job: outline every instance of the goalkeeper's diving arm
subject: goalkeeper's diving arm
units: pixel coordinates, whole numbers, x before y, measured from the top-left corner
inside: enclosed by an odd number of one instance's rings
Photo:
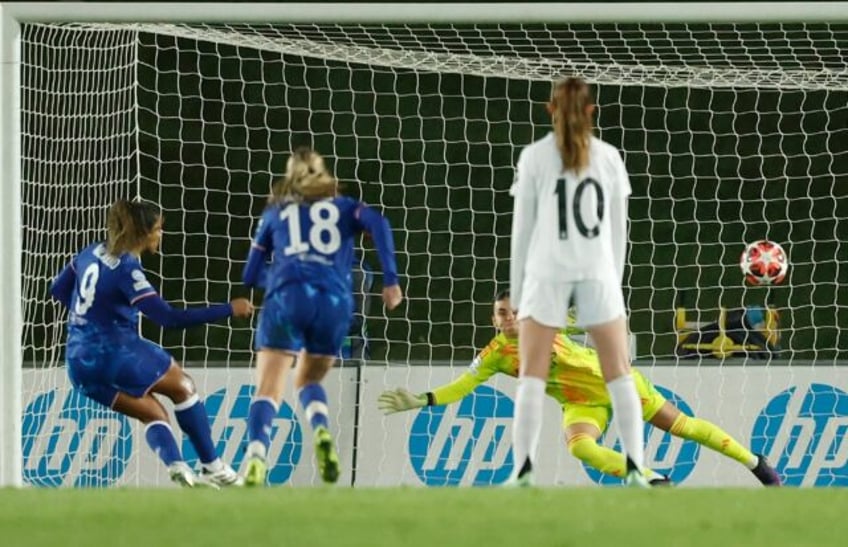
[[[465,372],[450,383],[436,388],[425,393],[415,394],[403,388],[385,391],[378,397],[378,406],[385,414],[389,414],[416,409],[426,406],[433,406],[450,404],[460,400],[469,394],[483,381],[470,372]]]

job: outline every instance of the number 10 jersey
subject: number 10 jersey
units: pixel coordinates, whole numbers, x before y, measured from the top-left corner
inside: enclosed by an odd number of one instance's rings
[[[547,281],[570,282],[585,280],[614,280],[621,283],[626,250],[626,200],[631,191],[629,179],[619,152],[612,146],[594,137],[590,141],[588,166],[577,174],[574,170],[564,170],[560,153],[553,132],[529,145],[522,151],[518,163],[515,183],[512,190],[515,200],[512,234],[511,270],[513,298],[519,296],[525,276]]]

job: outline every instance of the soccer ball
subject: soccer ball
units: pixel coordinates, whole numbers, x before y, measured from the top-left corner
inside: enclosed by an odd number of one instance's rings
[[[779,284],[783,281],[788,271],[788,260],[784,249],[777,243],[766,240],[760,240],[747,245],[740,259],[740,266],[747,282],[752,285],[759,285],[763,286]]]

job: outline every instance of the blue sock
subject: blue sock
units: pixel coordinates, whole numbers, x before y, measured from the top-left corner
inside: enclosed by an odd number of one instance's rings
[[[182,403],[175,405],[175,413],[180,427],[188,436],[198,455],[201,462],[205,464],[211,463],[218,458],[215,446],[211,437],[211,428],[205,406],[196,394]]]
[[[267,452],[270,445],[270,434],[272,430],[272,423],[278,411],[277,405],[269,398],[261,397],[253,400],[249,408],[248,423],[248,438],[250,442],[257,441],[263,444]]]
[[[311,383],[302,387],[298,394],[300,402],[313,429],[323,426],[328,428],[328,408],[326,392],[320,383]]]
[[[174,462],[181,461],[182,457],[170,425],[162,421],[149,422],[145,427],[145,437],[149,445],[166,466],[170,466]]]

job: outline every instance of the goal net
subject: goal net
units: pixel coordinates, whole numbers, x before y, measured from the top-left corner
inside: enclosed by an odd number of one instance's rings
[[[79,248],[105,235],[105,211],[118,198],[149,199],[164,208],[165,232],[161,254],[144,258],[144,266],[165,299],[183,307],[247,295],[239,281],[252,230],[273,180],[283,174],[288,153],[298,145],[310,145],[324,155],[346,192],[380,208],[392,222],[407,301],[399,313],[385,314],[379,300],[379,262],[367,242],[358,253],[359,318],[351,337],[352,353],[328,380],[333,420],[346,468],[343,481],[356,484],[477,484],[501,482],[508,474],[512,382],[502,377],[455,406],[384,418],[375,409],[380,390],[397,385],[424,392],[459,375],[495,333],[491,325],[492,296],[508,285],[512,169],[520,149],[550,130],[544,107],[553,78],[578,74],[594,85],[598,135],[621,150],[631,176],[630,251],[625,286],[637,366],[683,409],[718,422],[742,442],[770,455],[790,484],[848,484],[844,438],[848,384],[841,363],[848,345],[848,296],[840,287],[848,278],[848,26],[825,24],[269,25],[97,24],[25,24],[22,29],[22,145],[24,269],[24,479],[31,484],[93,486],[160,483],[166,478],[145,446],[139,426],[95,406],[71,390],[64,369],[64,311],[48,298],[49,281]],[[241,462],[252,369],[250,322],[234,321],[180,331],[163,331],[145,321],[142,333],[162,345],[190,369],[206,402],[224,458]],[[751,484],[747,470],[694,445],[650,429],[649,464],[688,484]],[[308,430],[289,391],[278,422],[274,482],[314,483]],[[781,243],[789,255],[790,271],[784,284],[770,289],[744,286],[738,263],[744,245],[761,238]],[[607,481],[577,466],[562,442],[556,405],[550,404],[541,449],[549,484]],[[748,306],[778,320],[770,351],[734,347],[735,312]],[[702,348],[686,353],[682,342],[693,332]]]

